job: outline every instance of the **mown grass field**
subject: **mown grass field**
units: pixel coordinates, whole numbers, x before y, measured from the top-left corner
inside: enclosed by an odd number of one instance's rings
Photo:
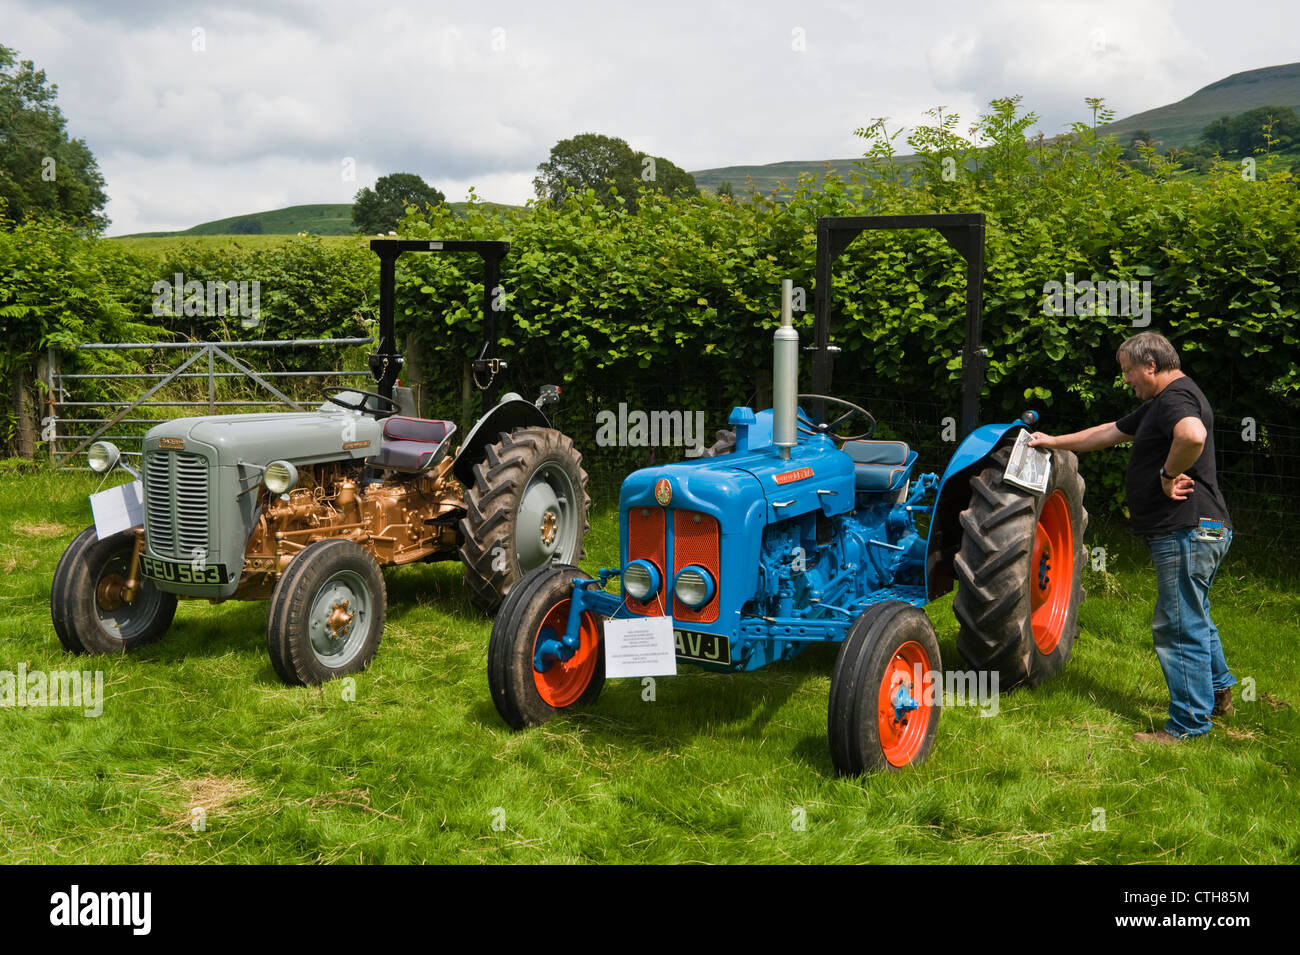
[[[218,249],[233,245],[247,249],[264,249],[279,246],[294,239],[297,235],[271,234],[257,235],[181,235],[131,236],[114,238],[110,241],[136,252],[147,254],[158,254],[172,247],[182,246],[187,248],[208,249]],[[371,237],[355,235],[324,235],[319,237],[324,243],[345,243],[367,244]]]
[[[1144,552],[1117,529],[1089,538],[1107,548],[1109,576],[1090,573],[1075,658],[1060,677],[1036,691],[1008,693],[991,719],[972,706],[945,708],[930,761],[900,774],[842,781],[832,775],[825,724],[833,647],[745,676],[693,672],[659,680],[651,703],[637,681],[611,681],[597,706],[520,735],[507,730],[489,700],[485,665],[490,623],[475,614],[463,592],[459,564],[388,571],[388,625],[378,657],[346,700],[339,682],[311,690],[281,686],[265,654],[265,604],[182,604],[167,639],[128,658],[72,657],[60,649],[48,612],[50,578],[64,546],[90,519],[84,496],[98,481],[85,473],[0,475],[0,670],[103,669],[106,696],[101,717],[55,708],[0,708],[0,839],[4,862],[643,862],[1280,863],[1300,856],[1300,798],[1293,783],[1300,749],[1300,676],[1295,665],[1300,596],[1293,565],[1239,540],[1220,574],[1213,601],[1230,662],[1239,678],[1253,678],[1257,696],[1207,738],[1175,747],[1139,748],[1130,734],[1162,725],[1167,699],[1148,631],[1155,587]],[[614,563],[617,551],[616,516],[606,500],[593,523],[587,568]],[[949,597],[931,607],[946,666],[960,668]]]

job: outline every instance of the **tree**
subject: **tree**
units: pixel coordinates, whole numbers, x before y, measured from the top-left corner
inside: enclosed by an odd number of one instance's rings
[[[1137,161],[1140,157],[1139,147],[1151,146],[1155,145],[1152,134],[1147,129],[1137,129],[1131,135],[1122,155],[1123,159],[1129,161]]]
[[[603,203],[612,201],[615,190],[635,210],[638,185],[642,184],[670,195],[698,195],[698,189],[692,176],[667,159],[636,151],[623,139],[585,132],[557,143],[551,150],[548,160],[538,166],[538,175],[534,180],[534,187],[539,199],[558,202],[570,193],[592,189]]]
[[[351,220],[358,230],[368,234],[383,233],[393,229],[405,215],[407,206],[413,206],[422,212],[426,205],[435,206],[445,202],[445,195],[434,187],[427,184],[419,175],[408,173],[394,173],[377,179],[374,190],[364,187],[355,194]]]
[[[236,235],[254,235],[263,233],[263,224],[261,220],[255,217],[247,217],[234,222],[230,227],[230,233]]]
[[[1300,118],[1290,106],[1260,106],[1234,116],[1225,115],[1204,127],[1202,133],[1202,142],[1221,154],[1227,156],[1250,156],[1259,153],[1287,149],[1300,135]]]
[[[54,103],[58,87],[47,82],[44,70],[36,70],[31,60],[17,61],[15,51],[0,45],[0,218],[19,221],[28,216],[55,215],[81,226],[103,229],[109,221],[101,212],[107,201],[103,179],[93,155],[83,140],[70,138],[66,132],[66,120]]]
[[[698,188],[692,176],[687,172],[663,157],[651,157],[643,153],[638,153],[639,176],[642,181],[670,196],[698,196]],[[653,162],[647,164],[647,158]]]

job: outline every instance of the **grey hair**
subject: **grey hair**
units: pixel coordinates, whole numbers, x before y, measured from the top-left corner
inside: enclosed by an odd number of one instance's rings
[[[1172,370],[1180,370],[1180,359],[1175,349],[1168,339],[1156,332],[1142,332],[1129,338],[1120,345],[1116,354],[1117,361],[1127,359],[1130,365],[1144,367],[1149,363],[1154,363],[1156,372]]]

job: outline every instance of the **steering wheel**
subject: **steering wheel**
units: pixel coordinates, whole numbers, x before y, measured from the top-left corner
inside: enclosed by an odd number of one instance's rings
[[[798,394],[797,399],[814,399],[823,401],[850,409],[831,421],[818,425],[810,421],[800,413],[797,416],[797,431],[806,434],[825,434],[841,444],[854,440],[863,440],[869,438],[874,433],[876,422],[873,416],[866,410],[845,400],[829,396],[810,394]],[[835,429],[843,423],[859,416],[864,417],[869,423],[867,430],[861,434],[842,436],[833,433]]]
[[[327,401],[349,410],[358,411],[369,414],[378,419],[390,416],[398,413],[400,409],[394,400],[378,393],[345,387],[326,387],[322,389]],[[367,407],[364,402],[350,403],[337,397],[339,392],[349,392],[376,399],[387,404],[391,410],[385,411],[378,409]]]

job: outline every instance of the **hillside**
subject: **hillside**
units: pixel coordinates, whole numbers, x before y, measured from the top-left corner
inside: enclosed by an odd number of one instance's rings
[[[1237,115],[1258,106],[1290,106],[1300,113],[1300,62],[1232,74],[1197,91],[1180,101],[1123,118],[1103,127],[1101,131],[1118,137],[1123,142],[1138,130],[1147,130],[1158,142],[1161,152],[1173,146],[1188,146],[1198,141],[1205,126],[1224,115]],[[763,192],[771,192],[779,181],[791,186],[802,171],[821,175],[828,164],[843,177],[854,169],[855,159],[788,161],[762,165],[741,165],[694,171],[690,174],[702,188],[714,189],[720,182],[727,181],[739,189],[749,175]],[[899,162],[913,162],[913,156],[900,156]]]
[[[830,160],[786,161],[762,165],[739,165],[690,172],[701,189],[715,190],[720,183],[727,181],[738,191],[745,186],[747,176],[753,179],[755,187],[763,192],[770,193],[782,182],[787,188],[795,183],[800,173],[825,174],[828,164],[839,176],[846,177],[855,170],[856,158]],[[911,161],[913,157],[899,157],[901,161]]]
[[[1300,62],[1237,73],[1204,87],[1180,101],[1130,116],[1103,127],[1103,131],[1118,136],[1122,141],[1141,128],[1150,132],[1162,151],[1174,146],[1188,146],[1199,140],[1203,128],[1211,122],[1225,115],[1236,115],[1258,106],[1289,106],[1300,112]]]
[[[303,231],[321,235],[344,235],[352,232],[351,215],[352,204],[310,204],[235,216],[200,224],[184,231],[139,233],[121,238],[141,238],[204,235],[257,234],[269,234],[292,235]],[[249,228],[254,222],[258,226]]]
[[[235,216],[203,223],[183,231],[137,233],[117,238],[162,238],[192,236],[219,236],[256,234],[273,235],[295,235],[301,232],[325,236],[351,235],[354,231],[351,218],[352,204],[318,204],[291,206],[281,209]],[[454,212],[463,212],[468,203],[454,202],[448,204]],[[259,227],[248,229],[254,221]],[[493,203],[479,203],[488,206],[499,206]]]

